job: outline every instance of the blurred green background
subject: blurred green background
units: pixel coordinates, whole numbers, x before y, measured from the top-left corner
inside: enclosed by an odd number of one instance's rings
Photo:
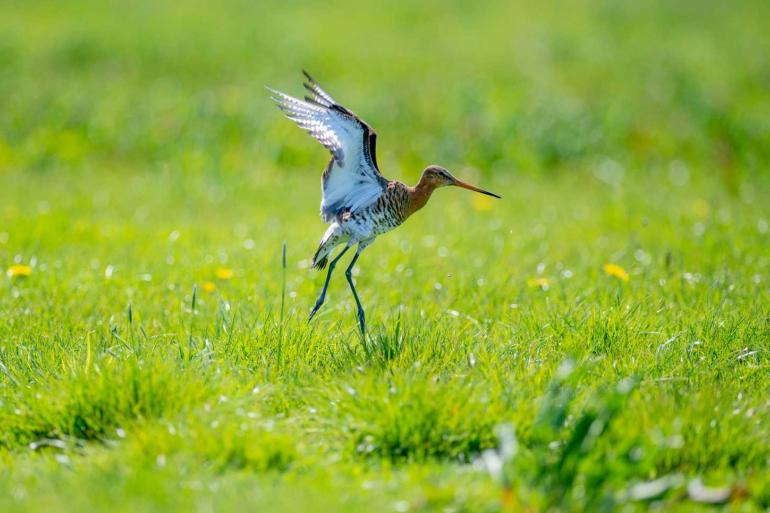
[[[770,456],[769,250],[770,180],[770,1],[662,1],[460,2],[84,1],[0,1],[0,267],[10,275],[0,279],[0,505],[2,511],[241,511],[245,506],[275,511],[420,511],[582,511],[707,509],[695,480],[704,478],[728,510],[763,511],[770,507],[766,469]],[[357,335],[351,299],[341,275],[333,279],[327,304],[311,326],[304,321],[324,278],[309,269],[309,260],[325,227],[318,218],[319,180],[328,152],[275,110],[264,85],[299,96],[304,67],[337,99],[378,130],[378,162],[384,176],[413,184],[426,164],[440,163],[458,176],[504,196],[496,202],[458,190],[438,191],[424,211],[368,249],[354,271],[373,335],[364,342]],[[522,456],[490,471],[504,454],[500,425],[514,426]],[[281,314],[281,242],[288,244],[285,311]],[[576,363],[571,379],[556,369],[569,357]]]
[[[744,180],[766,176],[770,137],[768,6],[766,2],[600,2],[572,1],[534,5],[523,2],[399,2],[376,6],[364,3],[244,2],[87,2],[4,2],[0,48],[2,106],[0,160],[5,171],[70,173],[85,170],[102,173],[169,172],[180,178],[222,174],[254,179],[279,166],[283,174],[320,166],[320,153],[277,115],[265,97],[264,84],[299,93],[299,69],[306,68],[324,85],[380,131],[383,171],[413,179],[426,162],[438,161],[454,167],[472,166],[487,174],[555,173],[585,171],[611,159],[630,174],[648,172],[678,161],[736,191]]]

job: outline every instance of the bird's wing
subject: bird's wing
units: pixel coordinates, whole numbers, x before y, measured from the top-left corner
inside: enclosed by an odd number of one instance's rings
[[[323,175],[321,214],[327,222],[344,211],[352,212],[365,207],[377,200],[387,186],[387,181],[380,173],[377,167],[375,150],[376,146],[376,133],[371,128],[348,109],[339,104],[314,81],[306,72],[308,82],[304,85],[312,95],[301,100],[271,89],[273,99],[289,118],[315,138],[332,153],[332,158]]]

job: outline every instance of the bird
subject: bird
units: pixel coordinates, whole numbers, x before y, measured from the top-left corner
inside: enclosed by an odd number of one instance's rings
[[[448,186],[459,187],[497,198],[501,196],[457,179],[444,167],[433,164],[425,167],[418,183],[413,186],[385,178],[380,172],[376,156],[377,133],[368,124],[328,94],[304,69],[304,84],[307,93],[302,100],[268,87],[272,99],[288,118],[318,141],[332,154],[322,174],[321,185],[322,198],[320,206],[321,217],[329,226],[322,238],[312,260],[312,267],[318,270],[328,269],[322,290],[308,318],[309,323],[324,303],[332,274],[338,262],[351,247],[357,246],[354,255],[344,273],[356,303],[358,322],[362,335],[366,335],[365,313],[352,278],[352,271],[363,250],[370,246],[378,236],[390,231],[402,224],[414,213],[424,207],[437,188]],[[332,258],[333,251],[342,243],[345,247]]]

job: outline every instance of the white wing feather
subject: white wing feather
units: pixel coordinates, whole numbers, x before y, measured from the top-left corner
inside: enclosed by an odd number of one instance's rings
[[[274,94],[273,99],[286,116],[306,131],[330,151],[336,160],[344,163],[344,146],[342,138],[350,139],[356,130],[354,123],[347,122],[337,113],[326,108],[290,96],[275,90],[269,89]]]
[[[273,99],[288,118],[304,129],[330,151],[333,157],[324,173],[322,184],[321,214],[325,221],[329,222],[344,211],[354,212],[371,204],[379,198],[387,184],[387,180],[383,178],[376,167],[376,161],[369,148],[371,129],[348,110],[338,104],[309,77],[312,85],[305,85],[313,93],[314,98],[304,101],[274,90],[268,89],[274,94]]]

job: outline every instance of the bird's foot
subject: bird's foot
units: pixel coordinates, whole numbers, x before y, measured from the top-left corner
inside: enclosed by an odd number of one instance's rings
[[[315,305],[311,312],[310,313],[308,318],[308,322],[310,322],[318,311],[323,303],[323,301],[319,300]]]

